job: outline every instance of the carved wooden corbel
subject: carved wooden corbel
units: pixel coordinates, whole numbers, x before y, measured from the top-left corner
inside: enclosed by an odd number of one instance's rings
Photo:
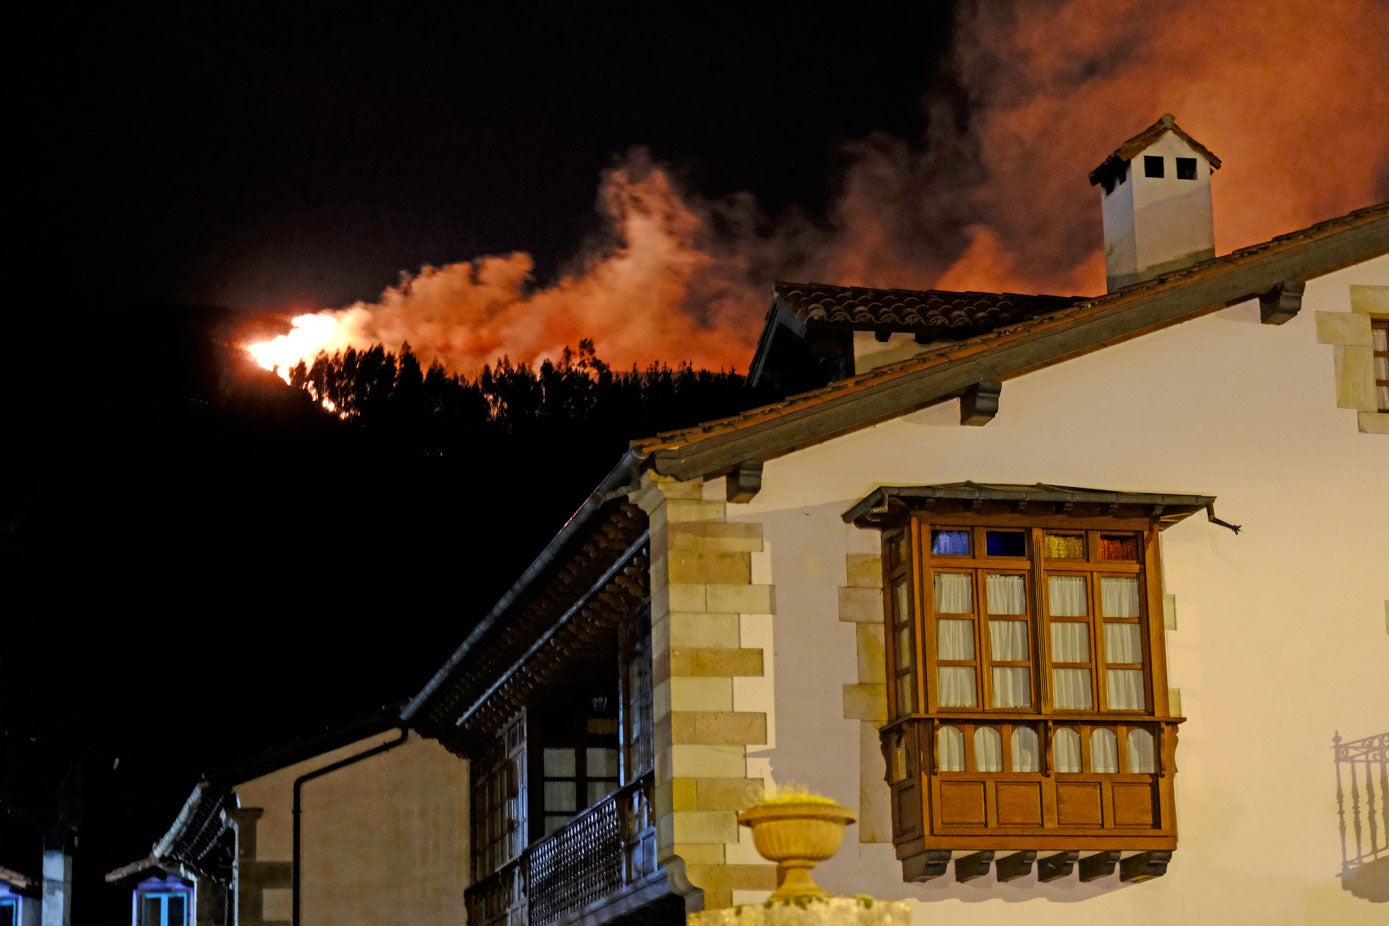
[[[1302,281],[1288,280],[1277,285],[1272,289],[1259,295],[1261,322],[1265,324],[1281,325],[1297,315],[1301,307],[1306,284]]]
[[[960,398],[961,425],[980,426],[985,425],[994,418],[998,410],[1001,391],[1001,383],[997,381],[983,381],[967,388]]]

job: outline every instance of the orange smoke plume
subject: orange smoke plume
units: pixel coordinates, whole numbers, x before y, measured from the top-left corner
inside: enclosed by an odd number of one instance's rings
[[[1385,0],[1291,0],[1274,6],[1204,0],[1074,0],[967,5],[958,20],[951,65],[967,104],[925,100],[931,124],[926,138],[907,141],[878,135],[855,143],[825,230],[793,215],[776,217],[771,235],[750,196],[711,202],[679,187],[672,172],[634,151],[602,178],[598,203],[604,230],[552,284],[537,285],[527,253],[490,256],[406,274],[376,301],[325,313],[323,341],[295,332],[258,348],[282,367],[323,347],[410,344],[420,357],[468,374],[503,355],[534,363],[591,337],[600,357],[619,368],[665,361],[715,369],[746,369],[774,281],[785,279],[869,286],[1086,294],[1104,291],[1099,195],[1086,176],[1119,143],[1167,112],[1225,163],[1213,180],[1218,254],[1389,198],[1389,30],[1374,28],[1389,18]]]

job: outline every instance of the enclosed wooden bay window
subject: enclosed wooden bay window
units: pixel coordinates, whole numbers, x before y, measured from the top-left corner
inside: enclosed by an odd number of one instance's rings
[[[1158,538],[1159,530],[1213,504],[1211,497],[1124,493],[1045,486],[959,485],[880,488],[845,515],[847,521],[882,531],[889,721],[882,729],[897,852],[909,880],[940,876],[953,857],[962,880],[983,873],[999,852],[999,878],[1020,876],[1042,855],[1039,871],[1044,879],[1064,875],[1083,853],[1082,877],[1099,877],[1123,860],[1125,878],[1138,881],[1161,873],[1177,842],[1172,793],[1178,718],[1168,710]]]

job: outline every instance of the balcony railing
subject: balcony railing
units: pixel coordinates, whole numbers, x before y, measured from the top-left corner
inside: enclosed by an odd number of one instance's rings
[[[1336,795],[1342,858],[1341,877],[1350,877],[1361,867],[1380,858],[1389,858],[1389,733],[1343,742],[1338,733],[1332,739],[1336,768]]]
[[[467,890],[468,923],[480,926],[548,926],[570,922],[581,913],[636,886],[658,869],[652,803],[654,775],[648,774],[595,804],[553,833],[529,846],[520,856]]]

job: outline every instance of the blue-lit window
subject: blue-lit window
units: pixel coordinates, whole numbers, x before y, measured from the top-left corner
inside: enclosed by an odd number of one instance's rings
[[[140,894],[138,900],[138,915],[137,926],[188,926],[188,893],[183,891],[148,891]]]
[[[949,529],[938,529],[932,531],[932,544],[931,549],[932,555],[970,555],[970,534],[969,530]]]

